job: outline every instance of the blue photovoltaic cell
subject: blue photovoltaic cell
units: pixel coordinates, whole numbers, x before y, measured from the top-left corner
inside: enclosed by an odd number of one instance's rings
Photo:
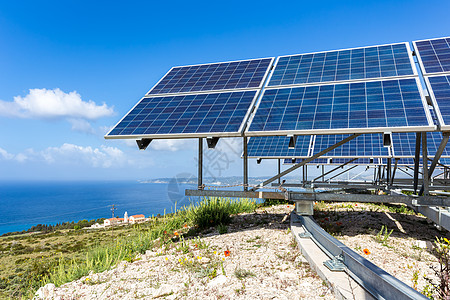
[[[255,96],[256,91],[244,91],[240,92],[228,92],[205,94],[156,97],[143,98],[107,136],[145,135],[175,134],[198,133],[211,133],[238,132],[246,114]]]
[[[310,86],[278,89],[266,89],[250,126],[248,132],[267,132],[320,130],[335,129],[335,131],[352,128],[389,128],[415,126],[429,126],[424,107],[416,80],[412,79],[402,79],[379,81]]]
[[[392,144],[395,157],[415,157],[416,133],[392,133]],[[427,153],[430,158],[434,157],[441,142],[442,138],[442,133],[438,132],[427,132]],[[442,153],[441,157],[450,157],[450,143],[447,143],[443,153]],[[422,150],[419,154],[422,155]]]
[[[438,76],[428,77],[429,82],[431,86],[432,92],[436,101],[440,114],[442,117],[444,124],[441,124],[446,126],[450,125],[450,75],[445,76]]]
[[[241,61],[220,63],[179,67],[172,68],[169,72],[149,93],[153,95],[158,94],[178,93],[191,92],[221,90],[247,88],[256,88],[260,87],[261,83],[272,60],[270,57],[266,59],[247,60]]]
[[[336,165],[340,165],[345,163],[352,159],[350,158],[333,158],[330,163],[330,160],[326,158],[318,158],[309,163],[306,164],[311,165],[325,165],[329,164]],[[370,158],[358,158],[358,159],[348,164],[349,165],[368,165],[377,164],[379,163],[379,159],[373,159],[372,163]],[[284,159],[284,164],[292,164],[294,163],[292,158],[288,158],[290,159]],[[301,162],[301,159],[299,159],[294,162],[297,163]]]
[[[373,157],[390,156],[387,148],[383,146],[382,134],[363,134],[336,148],[323,155],[325,157]],[[332,146],[351,135],[318,135],[315,137],[313,154],[316,154]]]
[[[297,136],[296,139],[295,149],[289,149],[289,137],[283,136],[269,136],[265,137],[251,137],[248,144],[247,148],[247,152],[249,157],[262,157],[260,158],[269,157],[277,157],[281,158],[286,157],[307,157],[308,155],[309,148],[311,136]]]
[[[370,47],[336,51],[322,52],[310,54],[296,55],[280,57],[275,68],[269,84],[271,86],[339,81],[369,79],[398,76],[414,75],[408,50],[405,43],[397,44]]]
[[[448,38],[444,38],[429,40],[420,41],[414,42],[424,69],[425,75],[433,73],[450,72],[450,37]]]

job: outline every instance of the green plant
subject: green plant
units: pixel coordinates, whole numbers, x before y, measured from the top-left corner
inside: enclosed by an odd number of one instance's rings
[[[247,277],[253,277],[256,275],[252,272],[244,269],[238,268],[236,268],[234,272],[234,275],[240,280],[241,280]]]
[[[217,227],[217,229],[219,233],[220,234],[224,234],[228,232],[228,228],[227,226],[223,224],[219,224]]]
[[[385,246],[388,246],[387,242],[389,238],[393,231],[393,228],[389,233],[387,226],[382,225],[382,227],[380,231],[378,233],[375,238],[375,240]]]
[[[439,268],[431,267],[434,270],[435,274],[438,278],[439,282],[435,283],[431,278],[425,277],[425,278],[432,287],[426,289],[429,294],[433,290],[435,291],[439,299],[450,299],[450,241],[446,238],[440,238],[436,237],[434,251],[438,259],[439,263]]]

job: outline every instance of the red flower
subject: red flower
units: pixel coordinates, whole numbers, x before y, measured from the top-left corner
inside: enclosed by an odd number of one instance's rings
[[[327,217],[326,216],[325,221],[329,221],[329,218]]]
[[[174,231],[174,235],[177,236],[179,235],[177,231]]]
[[[225,249],[224,254],[226,257],[230,256],[230,251],[228,250],[226,250]]]
[[[185,223],[184,228],[187,228],[189,226],[186,224]]]
[[[167,231],[162,232],[165,234],[167,234]]]
[[[364,254],[369,255],[371,252],[366,248],[364,249],[363,250]]]

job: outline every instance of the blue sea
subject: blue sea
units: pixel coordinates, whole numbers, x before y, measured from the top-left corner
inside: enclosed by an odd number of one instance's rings
[[[0,182],[0,235],[9,232],[26,230],[37,224],[53,224],[65,222],[78,221],[84,219],[90,220],[100,218],[108,218],[112,216],[111,205],[116,205],[115,215],[121,217],[127,212],[129,216],[135,214],[143,214],[147,216],[173,212],[177,208],[197,200],[184,197],[184,188],[195,188],[194,186],[163,183],[142,183],[135,181],[113,181],[109,182]]]

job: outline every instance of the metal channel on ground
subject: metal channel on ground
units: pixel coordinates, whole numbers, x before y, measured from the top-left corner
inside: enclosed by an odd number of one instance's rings
[[[292,213],[290,218],[296,218],[295,222],[300,222],[304,228],[310,235],[312,240],[326,253],[331,256],[330,258],[341,256],[346,271],[349,275],[373,296],[377,299],[429,299],[404,283],[359,255],[355,252],[333,237],[324,230],[309,216],[302,216]]]

